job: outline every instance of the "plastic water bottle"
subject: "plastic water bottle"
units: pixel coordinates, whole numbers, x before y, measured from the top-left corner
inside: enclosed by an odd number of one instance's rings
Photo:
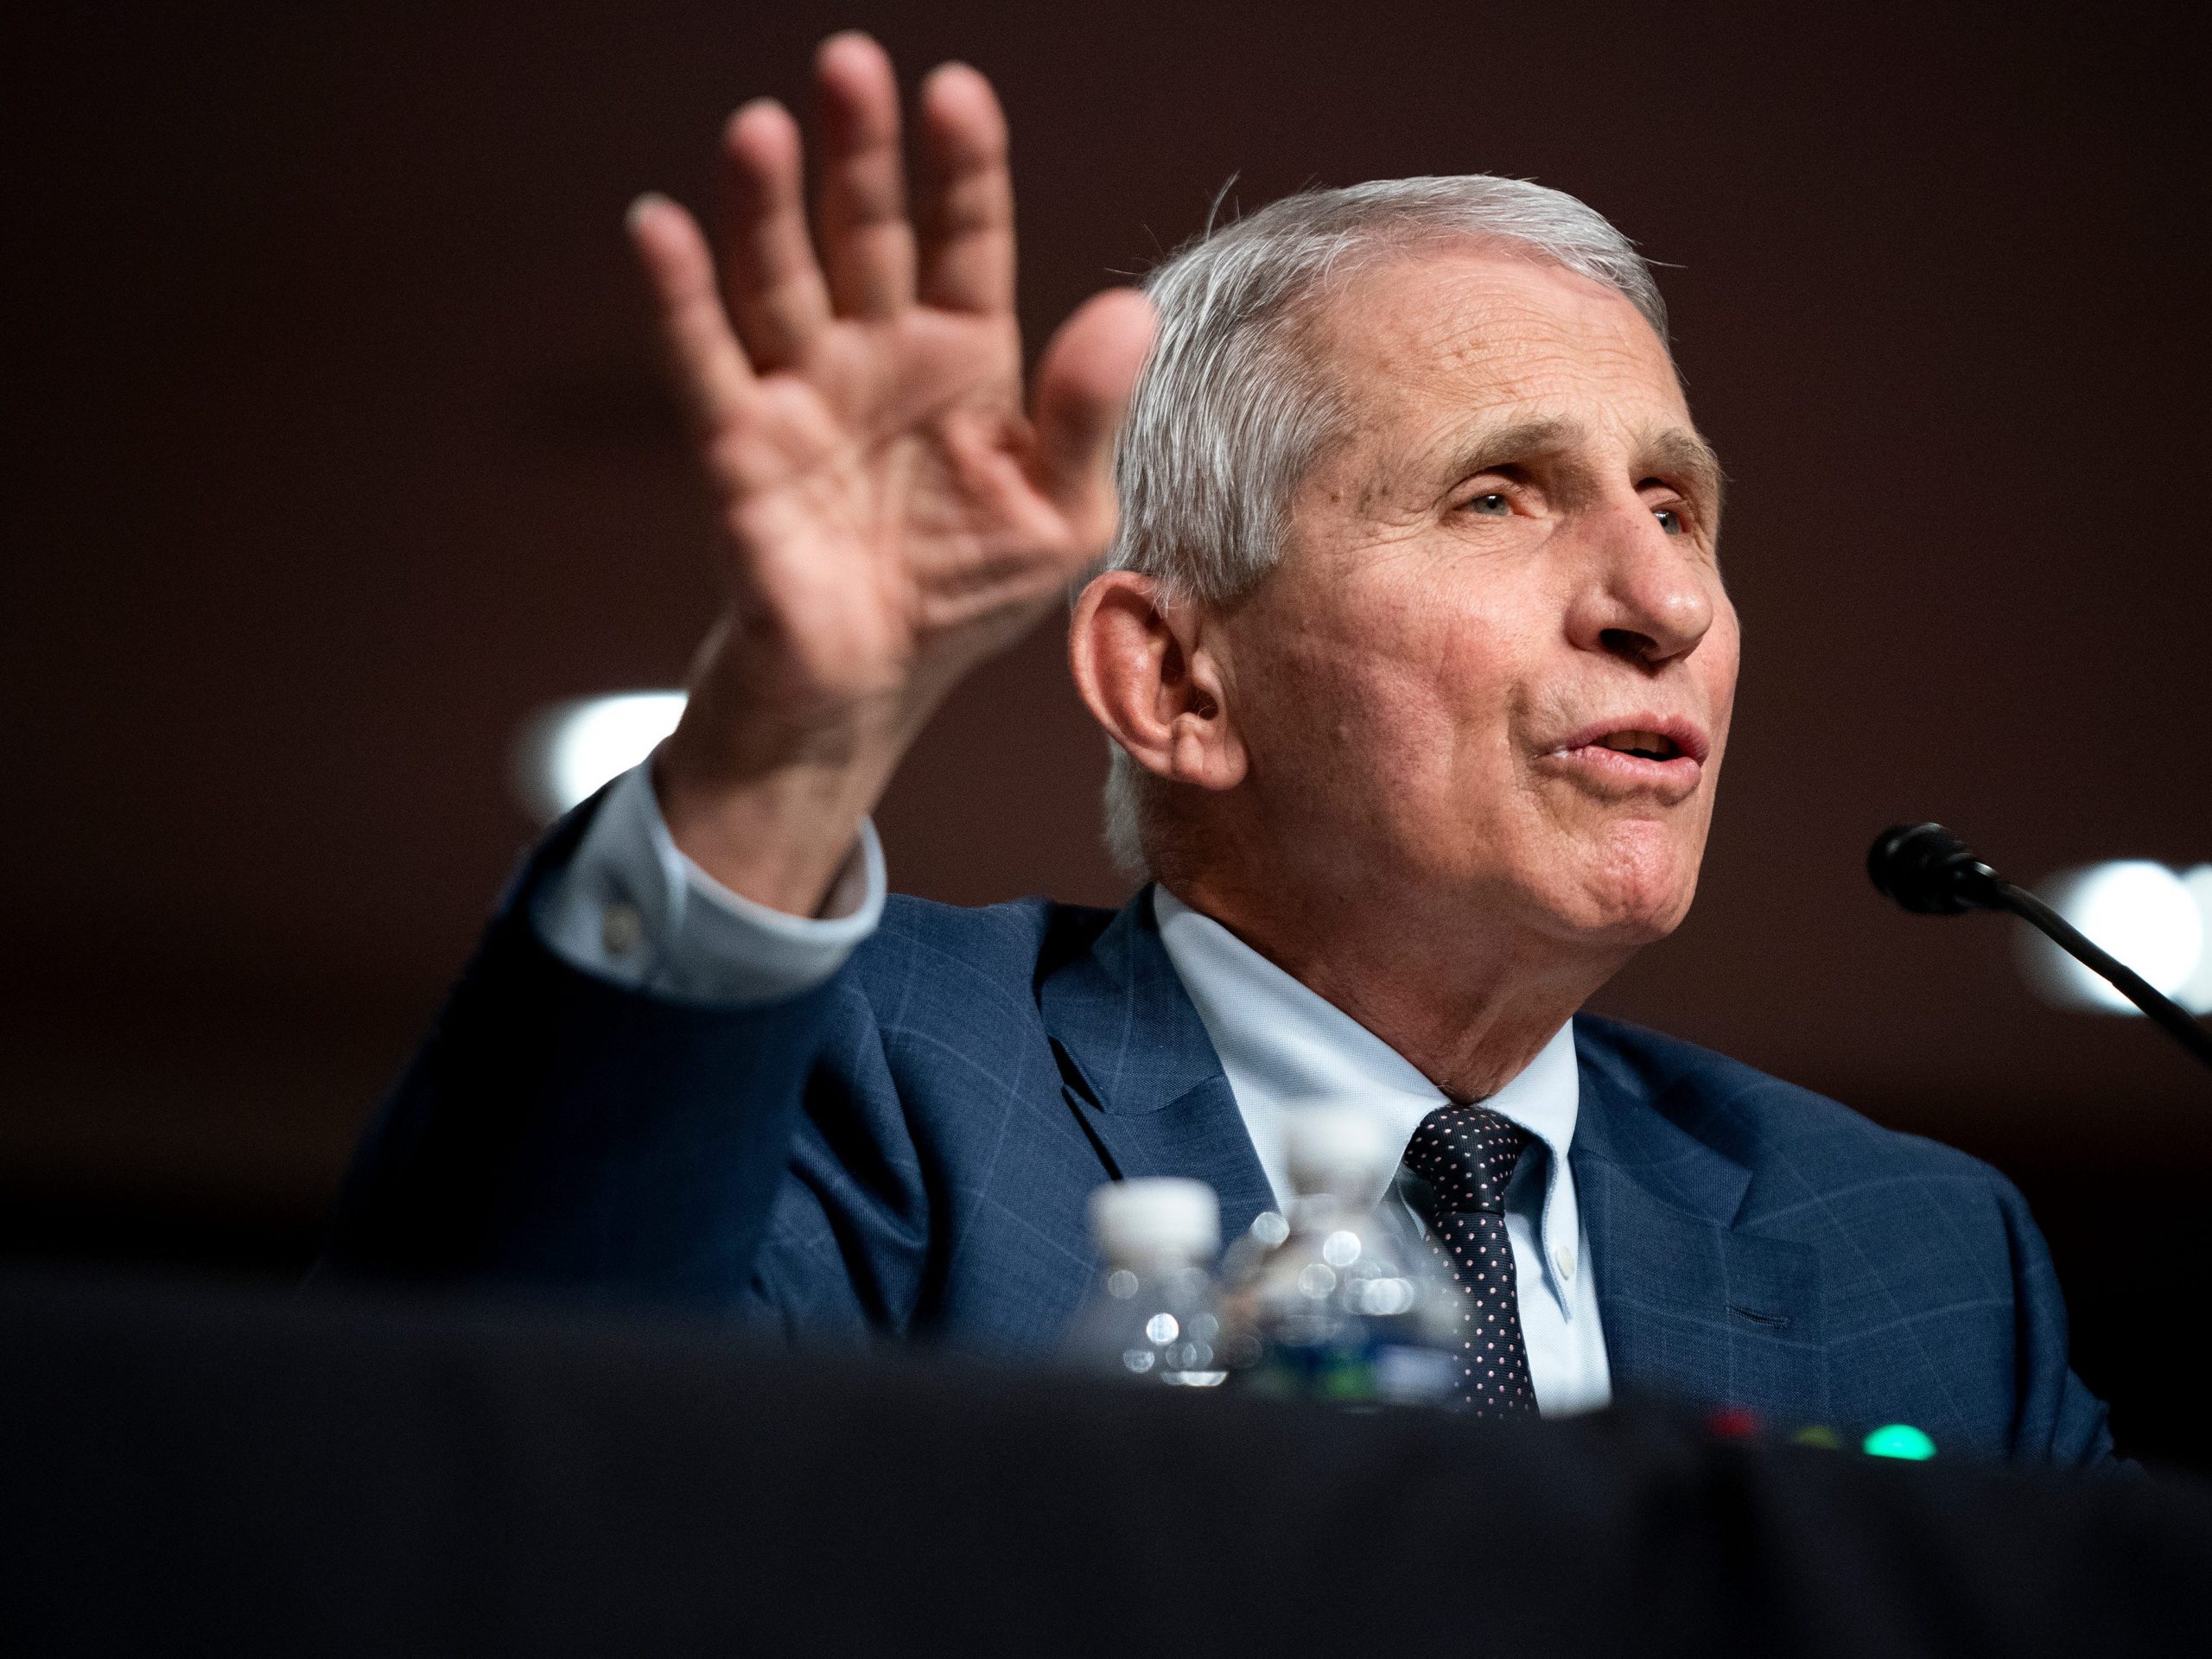
[[[1294,1197],[1287,1218],[1267,1214],[1230,1250],[1224,1301],[1230,1328],[1225,1349],[1246,1381],[1262,1391],[1347,1402],[1448,1403],[1455,1397],[1457,1375],[1451,1349],[1460,1325],[1459,1295],[1391,1189],[1397,1154],[1370,1116],[1349,1109],[1310,1107],[1294,1117],[1285,1147]]]
[[[1219,1205],[1212,1188],[1199,1180],[1175,1178],[1148,1178],[1110,1183],[1093,1192],[1088,1219],[1105,1269],[1071,1329],[1068,1352],[1076,1363],[1089,1370],[1185,1387],[1217,1387],[1227,1376],[1218,1357],[1220,1324],[1217,1287],[1209,1269],[1219,1249]]]

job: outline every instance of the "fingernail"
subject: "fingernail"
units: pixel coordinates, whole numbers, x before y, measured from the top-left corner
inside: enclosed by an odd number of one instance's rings
[[[657,192],[648,191],[635,197],[626,210],[625,219],[626,226],[634,230],[647,214],[667,204],[670,199]]]

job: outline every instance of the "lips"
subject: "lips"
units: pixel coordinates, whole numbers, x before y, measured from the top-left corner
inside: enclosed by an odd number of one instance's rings
[[[1700,764],[1708,757],[1711,744],[1703,729],[1694,721],[1646,711],[1593,721],[1577,731],[1549,752],[1559,754],[1587,748],[1602,748],[1614,753],[1659,764],[1682,761]]]
[[[1643,759],[1663,761],[1675,759],[1681,751],[1674,740],[1658,732],[1631,730],[1609,733],[1599,741],[1602,746],[1616,752],[1635,755]]]
[[[1644,711],[1592,722],[1544,753],[1544,759],[1570,769],[1576,776],[1608,793],[1652,792],[1672,803],[1687,798],[1696,788],[1711,747],[1704,730],[1692,721]]]

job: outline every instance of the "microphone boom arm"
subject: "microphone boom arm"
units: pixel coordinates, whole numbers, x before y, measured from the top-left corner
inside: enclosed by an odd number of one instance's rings
[[[2212,1066],[2212,1032],[2125,964],[2101,949],[2035,894],[2000,878],[1996,884],[2002,907],[2037,928],[2062,949],[2106,979],[2142,1012],[2208,1066]]]
[[[2035,894],[2003,878],[1942,825],[1933,823],[1892,826],[1876,839],[1868,856],[1868,871],[1878,890],[1908,911],[1923,914],[1955,914],[1979,909],[2005,910],[2025,921],[2110,983],[2199,1061],[2212,1067],[2212,1032],[2125,964],[2094,944]]]

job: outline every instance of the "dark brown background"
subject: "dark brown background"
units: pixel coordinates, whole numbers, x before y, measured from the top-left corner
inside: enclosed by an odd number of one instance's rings
[[[1681,937],[1624,974],[1604,1003],[1972,1150],[2012,1171],[2037,1200],[2075,1302],[2082,1366],[2146,1452],[2212,1462],[2172,1351],[2212,1264],[2196,1194],[2212,1162],[2212,1087],[2141,1022],[2047,1013],[2030,1001],[1998,920],[1916,921],[1881,907],[1859,868],[1871,832],[1895,817],[1940,816],[2023,876],[2099,856],[2212,859],[2204,760],[2206,238],[2199,41],[2155,14],[1933,19],[1905,6],[1813,22],[1811,8],[1078,8],[881,5],[232,8],[221,22],[107,7],[16,45],[5,109],[11,275],[4,679],[7,714],[0,1236],[10,1252],[290,1271],[305,1255],[353,1137],[407,1052],[527,832],[506,778],[517,726],[547,699],[676,679],[707,616],[702,515],[650,372],[617,220],[642,187],[702,198],[715,119],[747,94],[802,94],[810,42],[839,23],[875,27],[909,73],[959,54],[997,79],[1015,126],[1032,342],[1079,297],[1195,231],[1225,179],[1245,204],[1311,182],[1473,168],[1537,177],[1608,212],[1660,261],[1697,410],[1734,475],[1726,548],[1748,661],[1705,894]],[[1118,897],[1094,827],[1103,751],[1042,635],[969,683],[917,752],[880,817],[898,886],[948,899]]]

